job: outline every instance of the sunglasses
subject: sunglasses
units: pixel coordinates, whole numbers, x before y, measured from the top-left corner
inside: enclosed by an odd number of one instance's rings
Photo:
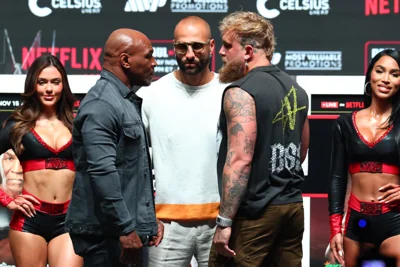
[[[188,48],[190,45],[194,53],[199,53],[203,51],[206,45],[207,45],[210,43],[210,39],[209,39],[205,42],[192,42],[188,43],[184,42],[174,42],[173,45],[177,54],[181,54],[182,55],[187,53],[188,49]]]

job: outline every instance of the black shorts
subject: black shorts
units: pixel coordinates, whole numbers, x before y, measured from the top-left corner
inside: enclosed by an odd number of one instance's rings
[[[400,213],[398,207],[388,207],[384,204],[377,203],[363,202],[360,201],[353,196],[350,196],[348,212],[346,216],[345,231],[345,236],[355,241],[374,244],[379,247],[383,241],[389,238],[400,234]]]
[[[36,215],[31,218],[27,217],[20,211],[15,211],[12,217],[10,224],[10,228],[14,230],[25,232],[41,236],[48,242],[49,242],[54,238],[67,232],[65,228],[65,222],[66,212],[68,208],[69,202],[61,203],[51,203],[45,202],[40,200],[35,197],[40,203],[39,205],[35,204],[34,205],[36,211]],[[23,194],[30,194],[25,191],[23,191]]]

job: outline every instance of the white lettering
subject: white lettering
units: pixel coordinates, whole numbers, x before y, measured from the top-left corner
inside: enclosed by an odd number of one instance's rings
[[[297,148],[294,143],[290,143],[286,148],[281,144],[275,144],[271,146],[272,151],[271,162],[271,169],[272,173],[279,173],[286,169],[286,170],[290,172],[297,171],[301,171],[300,152],[301,143]]]

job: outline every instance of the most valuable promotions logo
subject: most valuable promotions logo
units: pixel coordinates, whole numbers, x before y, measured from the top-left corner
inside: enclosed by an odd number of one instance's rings
[[[28,6],[31,12],[35,15],[39,17],[45,17],[51,14],[53,10],[51,9],[81,9],[81,14],[96,14],[100,13],[102,7],[101,0],[51,0],[48,6],[42,7],[38,7],[38,0],[28,0]]]

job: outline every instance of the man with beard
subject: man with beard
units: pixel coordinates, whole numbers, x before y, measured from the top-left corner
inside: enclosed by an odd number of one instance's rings
[[[211,37],[210,25],[200,17],[190,16],[180,21],[177,25],[174,32],[174,48],[179,69],[166,75],[144,90],[139,90],[138,95],[143,98],[142,114],[143,120],[150,134],[155,175],[156,197],[156,215],[164,224],[164,240],[157,248],[149,248],[150,267],[177,266],[188,266],[194,255],[199,266],[207,266],[212,239],[215,229],[215,221],[219,206],[219,196],[216,169],[217,155],[220,139],[218,133],[218,118],[221,107],[221,96],[226,85],[220,84],[217,74],[209,69],[212,54],[214,50],[214,41]]]
[[[220,71],[220,81],[225,82],[234,82],[224,90],[220,123],[222,138],[217,165],[219,182],[221,189],[221,201],[216,230],[210,255],[210,266],[281,266],[300,267],[302,256],[302,239],[304,228],[304,215],[300,185],[304,179],[301,164],[307,154],[309,134],[307,117],[308,99],[306,92],[289,76],[271,63],[275,42],[273,27],[269,21],[254,12],[235,12],[224,18],[220,24],[220,29],[223,42],[220,52],[224,65]]]

